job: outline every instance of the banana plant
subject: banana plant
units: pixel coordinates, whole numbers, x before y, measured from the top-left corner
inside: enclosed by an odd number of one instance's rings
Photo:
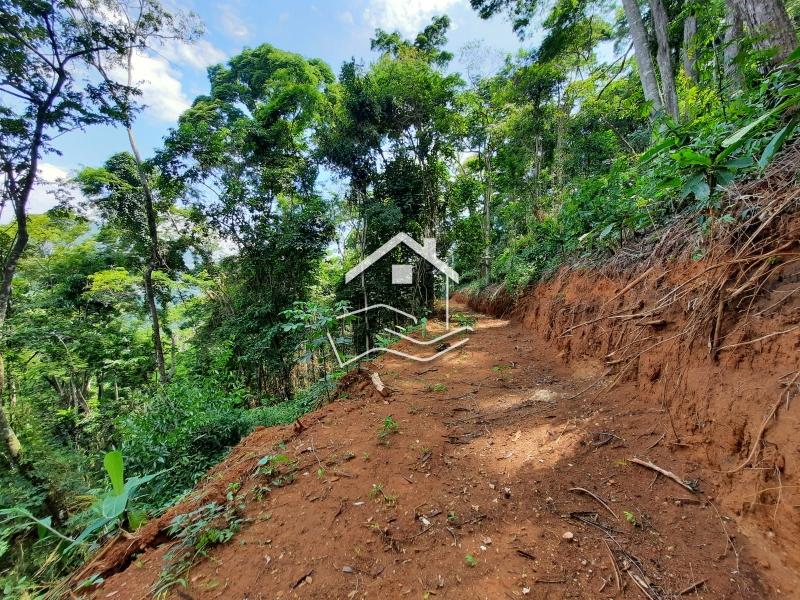
[[[137,476],[125,479],[124,474],[124,459],[121,451],[115,450],[105,453],[103,463],[111,484],[111,490],[97,498],[90,509],[97,517],[81,532],[68,549],[86,542],[94,533],[111,525],[116,526],[126,522],[130,531],[136,531],[146,520],[146,511],[132,506],[132,500],[140,487],[162,474],[169,469],[143,476]]]
[[[90,541],[96,533],[105,530],[112,530],[126,522],[128,531],[136,531],[146,520],[146,511],[133,506],[132,500],[140,487],[170,469],[143,476],[124,479],[124,460],[121,451],[115,450],[105,453],[103,463],[111,485],[111,489],[98,497],[89,510],[97,516],[74,539],[53,528],[50,517],[40,519],[24,508],[16,507],[0,510],[0,523],[5,527],[14,526],[14,530],[18,531],[35,526],[41,538],[53,535],[60,542],[68,543],[63,553],[69,553],[77,547]],[[2,555],[3,544],[0,544],[0,555]]]

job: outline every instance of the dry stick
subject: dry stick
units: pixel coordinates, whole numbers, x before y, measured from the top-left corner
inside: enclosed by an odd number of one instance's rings
[[[739,554],[737,549],[728,531],[723,518],[713,501],[709,500],[708,502],[710,506],[711,505],[720,521],[723,531],[726,537],[726,545],[724,553],[727,554],[727,548],[729,544],[733,551],[736,558],[736,571],[739,572]]]
[[[652,266],[646,270],[627,285],[622,290],[609,300],[603,304],[606,305],[612,302],[620,297],[629,291],[647,277],[653,269],[654,267]]]
[[[799,291],[800,291],[800,287],[798,287],[793,290],[791,290],[781,299],[769,306],[755,314],[754,316],[759,316],[781,304],[786,300]]]
[[[711,265],[699,273],[693,276],[681,284],[671,290],[656,302],[656,309],[661,308],[661,303],[691,283],[697,280],[710,271],[726,266],[737,264],[744,262],[752,262],[755,260],[769,258],[777,254],[781,254],[784,249],[796,242],[793,240],[778,248],[755,259],[751,257],[733,259],[722,263],[718,263]],[[671,304],[672,302],[667,303]]]
[[[603,380],[606,376],[610,374],[611,369],[607,369],[601,376],[592,383],[574,395],[564,399],[565,401],[572,400],[580,396],[589,390],[594,387]]]
[[[374,387],[381,397],[386,397],[389,395],[388,389],[382,381],[378,373],[376,372],[370,372],[370,378],[372,383]]]
[[[758,450],[763,436],[770,421],[775,415],[783,400],[783,394],[780,394],[778,400],[773,406],[769,413],[762,423],[755,438],[748,455],[744,462],[732,470],[724,472],[727,474],[732,474],[737,472],[748,466]],[[793,378],[787,387],[786,393],[786,397],[787,404],[791,394],[791,389],[794,384],[800,377],[800,371],[798,371]]]
[[[691,584],[682,590],[680,591],[678,595],[685,595],[700,588],[702,586],[707,582],[707,579],[702,579]]]
[[[649,450],[653,448],[657,445],[663,440],[666,435],[666,433],[662,433],[662,435],[652,444],[645,449]]]
[[[621,576],[617,564],[616,560],[610,547],[604,538],[603,542],[607,549],[614,570],[617,589],[620,593],[622,591]]]
[[[649,311],[642,313],[626,314],[612,315],[607,317],[607,319],[612,320],[628,320],[637,318],[641,318],[651,316],[652,313]]]
[[[782,496],[783,488],[782,480],[781,479],[780,470],[777,465],[774,468],[778,481],[778,492],[776,500],[775,507],[773,514],[773,521],[777,521],[777,515]]]
[[[672,432],[675,437],[675,442],[680,443],[680,437],[677,432],[671,410],[667,403],[667,398],[666,393],[667,387],[667,383],[665,380],[664,389],[664,393],[662,397],[662,408],[667,412]],[[678,372],[675,385],[674,392],[676,395],[685,375],[685,369]]]
[[[619,520],[618,516],[614,512],[600,497],[589,490],[579,487],[569,488],[569,491],[574,492],[580,492],[590,496],[604,507],[615,519]]]
[[[693,486],[689,484],[674,473],[658,466],[651,462],[639,459],[634,457],[629,459],[629,461],[652,470],[674,481],[684,488],[693,493],[698,492]]]
[[[755,302],[758,298],[765,284],[772,279],[773,274],[777,271],[797,262],[800,262],[800,259],[792,259],[794,260],[787,261],[776,266],[767,273],[753,293],[745,316],[749,316],[751,310]]]
[[[610,384],[597,392],[591,399],[592,400],[598,398],[603,394],[607,392],[612,390],[616,386],[617,382],[621,380],[623,376],[632,365],[633,363],[632,361],[628,361],[620,370],[616,377],[612,380]]]
[[[800,325],[797,325],[788,329],[772,333],[762,336],[758,338],[739,343],[726,345],[719,348],[719,351],[730,349],[756,343],[760,341],[788,333],[789,333],[800,328]]]
[[[748,280],[729,293],[729,299],[733,300],[748,289],[755,286],[754,282],[762,276],[766,270],[768,270],[770,266],[769,260],[763,260],[762,264],[756,269],[754,274],[749,277]],[[755,262],[762,260],[758,256],[754,261]],[[741,279],[741,275],[737,282]]]
[[[718,352],[720,332],[724,309],[725,300],[719,297],[716,318],[713,329],[712,340],[710,346],[710,356],[715,359]]]
[[[564,330],[558,337],[559,338],[565,337],[567,333],[575,329],[601,321],[609,318],[618,314],[622,314],[630,310],[626,308],[616,313],[612,313],[612,315],[604,315],[572,326]]]
[[[644,342],[654,338],[655,336],[650,335],[643,339],[639,339],[646,330],[640,329],[637,333],[633,340],[627,344],[607,354],[604,358],[607,359],[613,356],[619,352],[622,352],[635,344],[640,342]]]
[[[658,600],[658,598],[651,593],[652,589],[646,582],[642,580],[641,576],[633,573],[632,570],[628,570],[627,573],[628,575],[634,582],[643,594],[649,600]]]

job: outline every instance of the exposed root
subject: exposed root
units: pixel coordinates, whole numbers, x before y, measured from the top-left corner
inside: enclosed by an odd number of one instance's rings
[[[792,394],[792,388],[800,377],[800,371],[797,371],[791,381],[787,386],[786,392],[780,395],[777,401],[772,407],[767,416],[763,421],[756,435],[746,459],[739,465],[735,468],[724,473],[731,474],[736,473],[749,465],[756,455],[761,445],[761,441],[766,430],[769,424],[777,412],[781,404],[785,402],[787,407]]]

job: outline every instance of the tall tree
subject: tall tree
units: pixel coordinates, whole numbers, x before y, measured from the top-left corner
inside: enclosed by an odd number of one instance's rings
[[[771,52],[770,63],[778,64],[788,57],[798,46],[798,37],[796,29],[790,17],[782,0],[733,0],[732,6],[739,14],[754,40],[755,48]]]
[[[654,112],[661,111],[664,107],[655,73],[649,48],[649,42],[639,6],[637,0],[622,0],[623,5],[634,48],[640,79],[646,100],[651,102]]]
[[[325,205],[315,190],[318,166],[314,151],[316,132],[334,99],[334,77],[326,63],[281,50],[265,44],[235,56],[226,64],[209,68],[210,94],[196,98],[191,108],[180,117],[178,127],[169,134],[159,160],[165,171],[191,189],[197,206],[220,236],[236,246],[237,254],[225,260],[226,270],[237,274],[236,281],[225,289],[233,310],[216,320],[208,336],[224,339],[235,350],[231,365],[245,374],[246,384],[259,395],[292,396],[295,340],[283,331],[281,313],[307,298],[316,269],[332,232]]]
[[[740,87],[742,79],[740,71],[736,63],[736,59],[739,54],[740,47],[739,46],[743,31],[743,26],[741,14],[736,5],[736,0],[725,0],[725,30],[723,40],[723,60],[725,76],[736,84],[736,87]]]
[[[698,80],[698,75],[696,65],[696,50],[695,46],[697,33],[697,16],[693,13],[687,15],[684,20],[682,54],[684,71],[687,78],[696,83]]]
[[[162,381],[167,380],[160,321],[153,281],[153,272],[167,267],[160,251],[155,199],[133,130],[133,121],[135,109],[133,93],[134,61],[135,53],[157,41],[171,40],[190,41],[200,34],[199,25],[192,19],[178,19],[172,14],[164,10],[158,0],[137,0],[131,3],[121,3],[110,6],[114,20],[121,22],[134,38],[140,41],[141,47],[128,46],[123,56],[111,56],[99,51],[92,54],[90,60],[105,81],[112,83],[116,80],[108,67],[122,69],[125,86],[111,86],[115,102],[123,111],[123,120],[139,180],[149,245],[149,259],[143,272],[145,295],[150,315],[156,368]],[[87,15],[88,9],[83,7],[83,13]]]
[[[383,52],[382,56],[372,67],[370,73],[379,106],[389,108],[383,112],[381,126],[394,150],[412,159],[419,171],[422,185],[422,229],[425,237],[435,237],[442,216],[441,211],[443,206],[440,161],[454,157],[456,145],[460,132],[459,113],[456,109],[457,93],[463,84],[459,75],[447,74],[440,69],[450,60],[451,55],[440,48],[446,41],[445,35],[450,24],[449,17],[437,17],[412,41],[402,40],[398,33],[388,34],[378,29],[372,42],[372,48]]]
[[[661,84],[662,96],[667,114],[677,122],[679,118],[679,112],[678,101],[669,36],[669,22],[666,9],[662,0],[649,0],[651,14],[657,45],[657,52],[656,56],[661,78]]]
[[[20,259],[28,243],[28,202],[36,181],[41,156],[53,150],[52,140],[58,135],[94,124],[119,122],[125,116],[121,108],[108,100],[125,87],[110,81],[93,82],[86,67],[93,56],[99,52],[118,57],[124,56],[127,49],[141,44],[140,36],[118,23],[108,19],[99,11],[83,14],[72,0],[29,0],[0,2],[0,166],[3,176],[3,207],[9,202],[14,212],[14,237],[4,254],[0,290],[0,331],[5,323],[14,276]],[[19,458],[20,448],[4,414],[0,422],[4,424],[6,445],[13,460]],[[3,411],[3,399],[0,395],[0,411]]]
[[[142,162],[130,153],[121,153],[111,156],[101,168],[85,168],[78,173],[77,181],[92,207],[100,217],[104,228],[111,227],[110,234],[123,239],[130,250],[123,265],[140,277],[150,320],[155,362],[160,381],[164,382],[167,378],[161,335],[162,320],[158,310],[158,292],[154,273],[163,277],[188,270],[183,260],[185,251],[196,248],[191,239],[191,224],[176,215],[175,201],[181,188],[160,173],[151,162]],[[151,232],[149,212],[153,215],[152,229],[167,228],[169,239],[159,240],[162,235]],[[153,242],[158,243],[157,263],[153,261]],[[149,197],[151,202],[143,202],[144,197]]]

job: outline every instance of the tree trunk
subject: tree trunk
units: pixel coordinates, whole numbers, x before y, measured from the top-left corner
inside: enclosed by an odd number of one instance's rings
[[[21,444],[9,421],[4,404],[0,399],[0,433],[5,449],[8,454],[13,466],[18,466],[19,457],[22,449]]]
[[[19,461],[22,448],[21,444],[17,436],[12,427],[5,409],[4,395],[5,381],[5,365],[2,357],[0,354],[0,436],[9,455],[9,459],[14,467],[19,469]]]
[[[485,178],[483,222],[482,224],[484,249],[481,270],[481,276],[484,280],[488,278],[491,264],[491,203],[492,191],[491,168],[491,156],[488,142],[484,152],[484,166]]]
[[[656,79],[650,54],[647,35],[642,19],[640,10],[636,0],[622,0],[633,43],[640,79],[646,100],[652,103],[653,111],[657,112],[663,110],[663,104],[659,92],[658,83]]]
[[[683,65],[686,76],[695,83],[698,83],[698,75],[696,67],[696,54],[694,46],[697,32],[697,17],[693,14],[687,16],[684,21],[683,34]]]
[[[798,45],[798,38],[795,29],[782,0],[733,0],[745,24],[752,35],[756,36],[755,47],[760,50],[774,50],[775,54],[771,59],[771,64],[780,64]]]
[[[168,380],[165,364],[163,346],[161,337],[159,317],[156,304],[152,282],[152,272],[161,266],[161,260],[159,250],[157,223],[152,192],[143,167],[143,163],[129,119],[126,124],[126,129],[130,147],[134,158],[143,192],[148,233],[150,244],[150,250],[149,263],[145,270],[144,276],[147,299],[152,323],[154,351],[157,369],[162,383]],[[132,86],[132,61],[133,49],[130,48],[127,55],[127,69],[128,87]]]
[[[146,300],[148,304],[151,320],[155,359],[157,370],[159,374],[161,382],[165,382],[167,378],[163,350],[158,313],[154,293],[152,279],[152,265],[148,264],[145,268],[143,276],[145,290]]]
[[[743,25],[741,15],[736,4],[736,0],[725,0],[725,15],[726,29],[724,37],[723,60],[726,79],[730,80],[736,89],[741,89],[743,84],[741,72],[735,62],[739,52],[739,39],[741,39],[743,32]]]
[[[667,14],[662,0],[649,0],[657,44],[657,61],[661,78],[661,84],[666,112],[677,122],[679,118],[678,100],[668,33],[669,23]]]

